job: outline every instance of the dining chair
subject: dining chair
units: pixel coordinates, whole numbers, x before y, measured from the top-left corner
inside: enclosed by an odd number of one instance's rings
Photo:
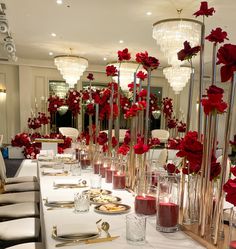
[[[36,240],[39,240],[40,232],[40,219],[38,218],[20,218],[22,219],[17,219],[8,221],[0,222],[0,244],[2,243],[7,245],[8,246],[12,246],[18,244],[22,242],[32,242]]]
[[[70,127],[60,127],[59,130],[60,133],[64,136],[72,138],[72,141],[75,142],[76,142],[79,135],[79,133],[78,129]]]
[[[157,138],[159,139],[161,143],[167,143],[167,142],[169,138],[169,131],[161,129],[155,129],[151,131],[152,138]]]
[[[0,205],[13,204],[17,203],[32,202],[39,203],[40,197],[40,195],[38,191],[30,191],[26,192],[10,193],[0,194]]]
[[[166,149],[162,149],[157,160],[158,167],[159,166],[164,166],[166,164],[168,157],[168,150]]]
[[[15,219],[19,218],[32,217],[39,217],[39,210],[38,205],[34,202],[25,202],[23,203],[19,203],[2,206],[0,206],[0,219],[1,221]]]
[[[39,191],[40,187],[39,188],[39,183],[37,182],[20,182],[22,183],[5,184],[3,185],[2,190],[3,193],[9,193],[18,192],[35,191]]]
[[[0,149],[2,147],[3,143],[3,134],[0,134]]]
[[[29,243],[24,243],[9,247],[5,248],[6,249],[44,249],[45,247],[44,248],[43,243],[39,242],[33,242]]]
[[[5,162],[3,158],[2,153],[0,153],[0,177],[4,185],[5,184],[19,183],[24,182],[37,182],[37,177],[35,176],[30,176],[16,177],[12,177],[8,178],[6,175],[6,169]]]
[[[127,131],[126,129],[120,129],[119,132],[119,143],[123,143],[124,141],[125,135]],[[112,132],[112,136],[115,136],[115,131],[113,128]],[[104,130],[102,131],[100,132],[104,132],[108,134],[108,130]]]

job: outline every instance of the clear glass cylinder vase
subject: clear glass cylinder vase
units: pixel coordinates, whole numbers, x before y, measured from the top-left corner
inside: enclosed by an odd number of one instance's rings
[[[227,248],[232,249],[236,249],[236,207],[232,207],[234,208],[231,208],[230,216],[229,227],[230,225],[229,230],[229,247]]]

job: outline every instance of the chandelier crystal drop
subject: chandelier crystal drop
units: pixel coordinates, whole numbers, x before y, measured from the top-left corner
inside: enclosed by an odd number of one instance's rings
[[[59,55],[61,56],[57,56],[54,58],[54,62],[57,68],[58,69],[65,80],[69,85],[69,86],[73,88],[74,86],[83,74],[86,69],[88,66],[88,60],[84,58],[78,56],[68,55]]]
[[[183,89],[186,85],[190,78],[191,70],[191,68],[189,67],[183,67],[178,66],[174,67],[167,67],[163,69],[163,73],[170,84],[170,85],[175,93],[175,94],[179,94]]]
[[[109,65],[112,65],[116,67],[120,72],[120,85],[123,91],[128,91],[128,84],[132,83],[134,80],[134,73],[140,71],[144,71],[142,72],[146,73],[146,70],[139,64],[135,62],[131,61],[127,62],[125,62],[119,63],[120,62],[114,63],[109,63]],[[117,84],[118,82],[118,77],[116,76],[112,78]]]
[[[184,62],[179,61],[177,57],[177,53],[183,48],[183,43],[186,41],[190,42],[190,46],[196,46],[200,44],[202,23],[198,21],[190,19],[183,19],[177,18],[179,19],[168,19],[157,22],[153,25],[153,37],[168,60],[168,64],[174,66],[178,65],[182,65]]]

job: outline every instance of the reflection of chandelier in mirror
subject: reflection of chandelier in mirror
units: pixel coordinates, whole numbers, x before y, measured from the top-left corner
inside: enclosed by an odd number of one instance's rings
[[[167,67],[163,69],[163,72],[169,83],[175,93],[175,94],[179,94],[183,89],[187,83],[190,78],[191,70],[191,68],[189,67],[182,67],[176,66],[178,67]]]
[[[190,46],[196,46],[200,44],[201,32],[202,23],[198,21],[190,19],[180,18],[174,19],[167,19],[156,22],[153,26],[153,37],[157,42],[161,50],[168,59],[168,64],[174,66],[183,64],[183,62],[179,61],[177,57],[177,53],[183,48],[183,43],[186,41],[190,42]]]
[[[55,64],[62,75],[63,77],[69,85],[69,86],[73,88],[74,86],[80,78],[88,66],[88,60],[84,58],[78,56],[68,55],[59,55],[61,56],[56,56],[54,59]]]
[[[116,67],[118,71],[119,69],[120,71],[120,85],[123,91],[128,91],[128,84],[132,83],[134,80],[134,73],[139,71],[143,71],[145,74],[146,72],[141,65],[137,63],[132,61],[127,61],[129,62],[123,62],[121,63],[117,62],[113,63],[109,63],[108,65],[112,65]],[[112,79],[116,82],[118,82],[118,77],[116,76]]]

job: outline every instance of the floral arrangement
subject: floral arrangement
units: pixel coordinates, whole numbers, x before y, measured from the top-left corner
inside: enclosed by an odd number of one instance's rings
[[[41,125],[45,125],[49,124],[50,120],[50,117],[47,117],[45,113],[39,112],[38,113],[38,117],[30,118],[28,118],[28,128],[31,129],[35,130],[41,127],[43,126]]]
[[[27,146],[29,145],[31,141],[29,135],[26,133],[19,133],[15,135],[15,136],[11,141],[11,145],[15,147],[20,147]]]
[[[58,96],[54,95],[52,97],[51,95],[48,99],[49,104],[48,109],[48,111],[52,114],[57,112],[58,108],[62,106],[63,104],[64,106],[64,99],[60,99]]]
[[[173,100],[170,98],[166,97],[165,99],[164,97],[161,103],[162,105],[162,111],[166,119],[171,117],[173,112]]]
[[[80,114],[80,96],[81,96],[79,92],[78,91],[74,89],[70,89],[67,95],[66,103],[71,111],[72,111],[72,115],[75,116],[78,114]]]

